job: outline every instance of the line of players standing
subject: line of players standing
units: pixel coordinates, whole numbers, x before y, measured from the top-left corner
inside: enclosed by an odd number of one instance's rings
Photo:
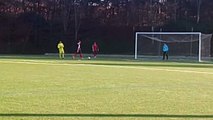
[[[74,60],[77,56],[77,54],[79,54],[81,59],[83,58],[83,56],[81,48],[81,41],[79,40],[77,44],[77,49],[73,56],[72,57]],[[64,45],[61,40],[58,44],[57,47],[59,51],[59,57],[60,59],[64,59]],[[164,59],[168,60],[168,54],[169,48],[167,44],[165,43],[164,43],[162,48],[163,54],[163,60],[166,60]],[[97,55],[99,51],[99,48],[96,42],[94,42],[92,46],[93,57],[96,58]]]
[[[81,59],[83,59],[83,56],[81,48],[81,40],[79,40],[77,44],[77,48],[75,52],[72,57],[74,60],[76,58],[79,53]],[[64,48],[64,43],[63,45],[62,41],[59,41],[59,42],[57,46],[59,53],[59,57],[60,59],[64,59],[64,53],[65,55]],[[95,41],[92,45],[92,47],[93,57],[96,58],[99,51],[99,47],[97,43]]]

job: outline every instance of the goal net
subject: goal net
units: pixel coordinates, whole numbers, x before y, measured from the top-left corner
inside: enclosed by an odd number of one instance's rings
[[[199,32],[136,32],[135,39],[135,59],[145,58],[152,59],[162,59],[162,49],[163,43],[165,43],[169,46],[169,50],[168,55],[169,53],[169,59],[180,60],[191,60],[206,61],[211,60],[211,40],[212,34],[202,34]]]

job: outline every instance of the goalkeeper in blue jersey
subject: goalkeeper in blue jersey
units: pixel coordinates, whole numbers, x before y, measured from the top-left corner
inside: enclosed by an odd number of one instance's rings
[[[64,43],[63,45],[62,41],[59,41],[58,45],[57,46],[59,53],[59,57],[60,59],[64,59]]]
[[[164,42],[162,50],[163,52],[163,60],[166,60],[164,59],[168,60],[168,54],[169,48],[167,44],[165,43]]]

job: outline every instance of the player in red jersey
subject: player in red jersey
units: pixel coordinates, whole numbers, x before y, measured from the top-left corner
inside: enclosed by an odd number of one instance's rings
[[[78,55],[76,54],[80,54],[80,57],[82,60],[83,56],[81,48],[81,41],[79,40],[77,44],[77,49],[73,57],[74,58]]]
[[[96,42],[94,42],[93,46],[92,44],[92,49],[94,58],[96,58],[97,55],[99,51],[99,48]]]

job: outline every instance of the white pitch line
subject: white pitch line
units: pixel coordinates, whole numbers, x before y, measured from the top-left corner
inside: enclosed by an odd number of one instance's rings
[[[213,75],[213,72],[196,71],[187,70],[173,69],[175,68],[170,69],[166,68],[151,68],[142,66],[140,67],[125,66],[109,65],[98,65],[78,63],[76,64],[69,63],[71,64],[66,63],[58,64],[60,63],[41,61],[29,60],[25,60],[23,61],[0,61],[0,63],[10,63],[17,64],[15,63],[22,64],[29,64],[34,65],[32,64],[39,65],[43,65],[60,66],[92,66],[90,67],[94,66],[98,67],[115,68],[126,68],[146,70],[157,71],[161,71],[174,72],[187,73],[204,74]]]
[[[184,70],[176,69],[177,70],[173,69],[168,69],[164,68],[162,69],[158,68],[154,68],[142,67],[136,67],[126,66],[122,66],[108,65],[93,65],[89,64],[91,65],[85,64],[77,64],[80,65],[95,66],[109,67],[120,68],[125,68],[138,69],[145,70],[158,71],[162,71],[175,72],[190,73],[206,74],[213,75],[213,73],[211,72],[197,71]]]

